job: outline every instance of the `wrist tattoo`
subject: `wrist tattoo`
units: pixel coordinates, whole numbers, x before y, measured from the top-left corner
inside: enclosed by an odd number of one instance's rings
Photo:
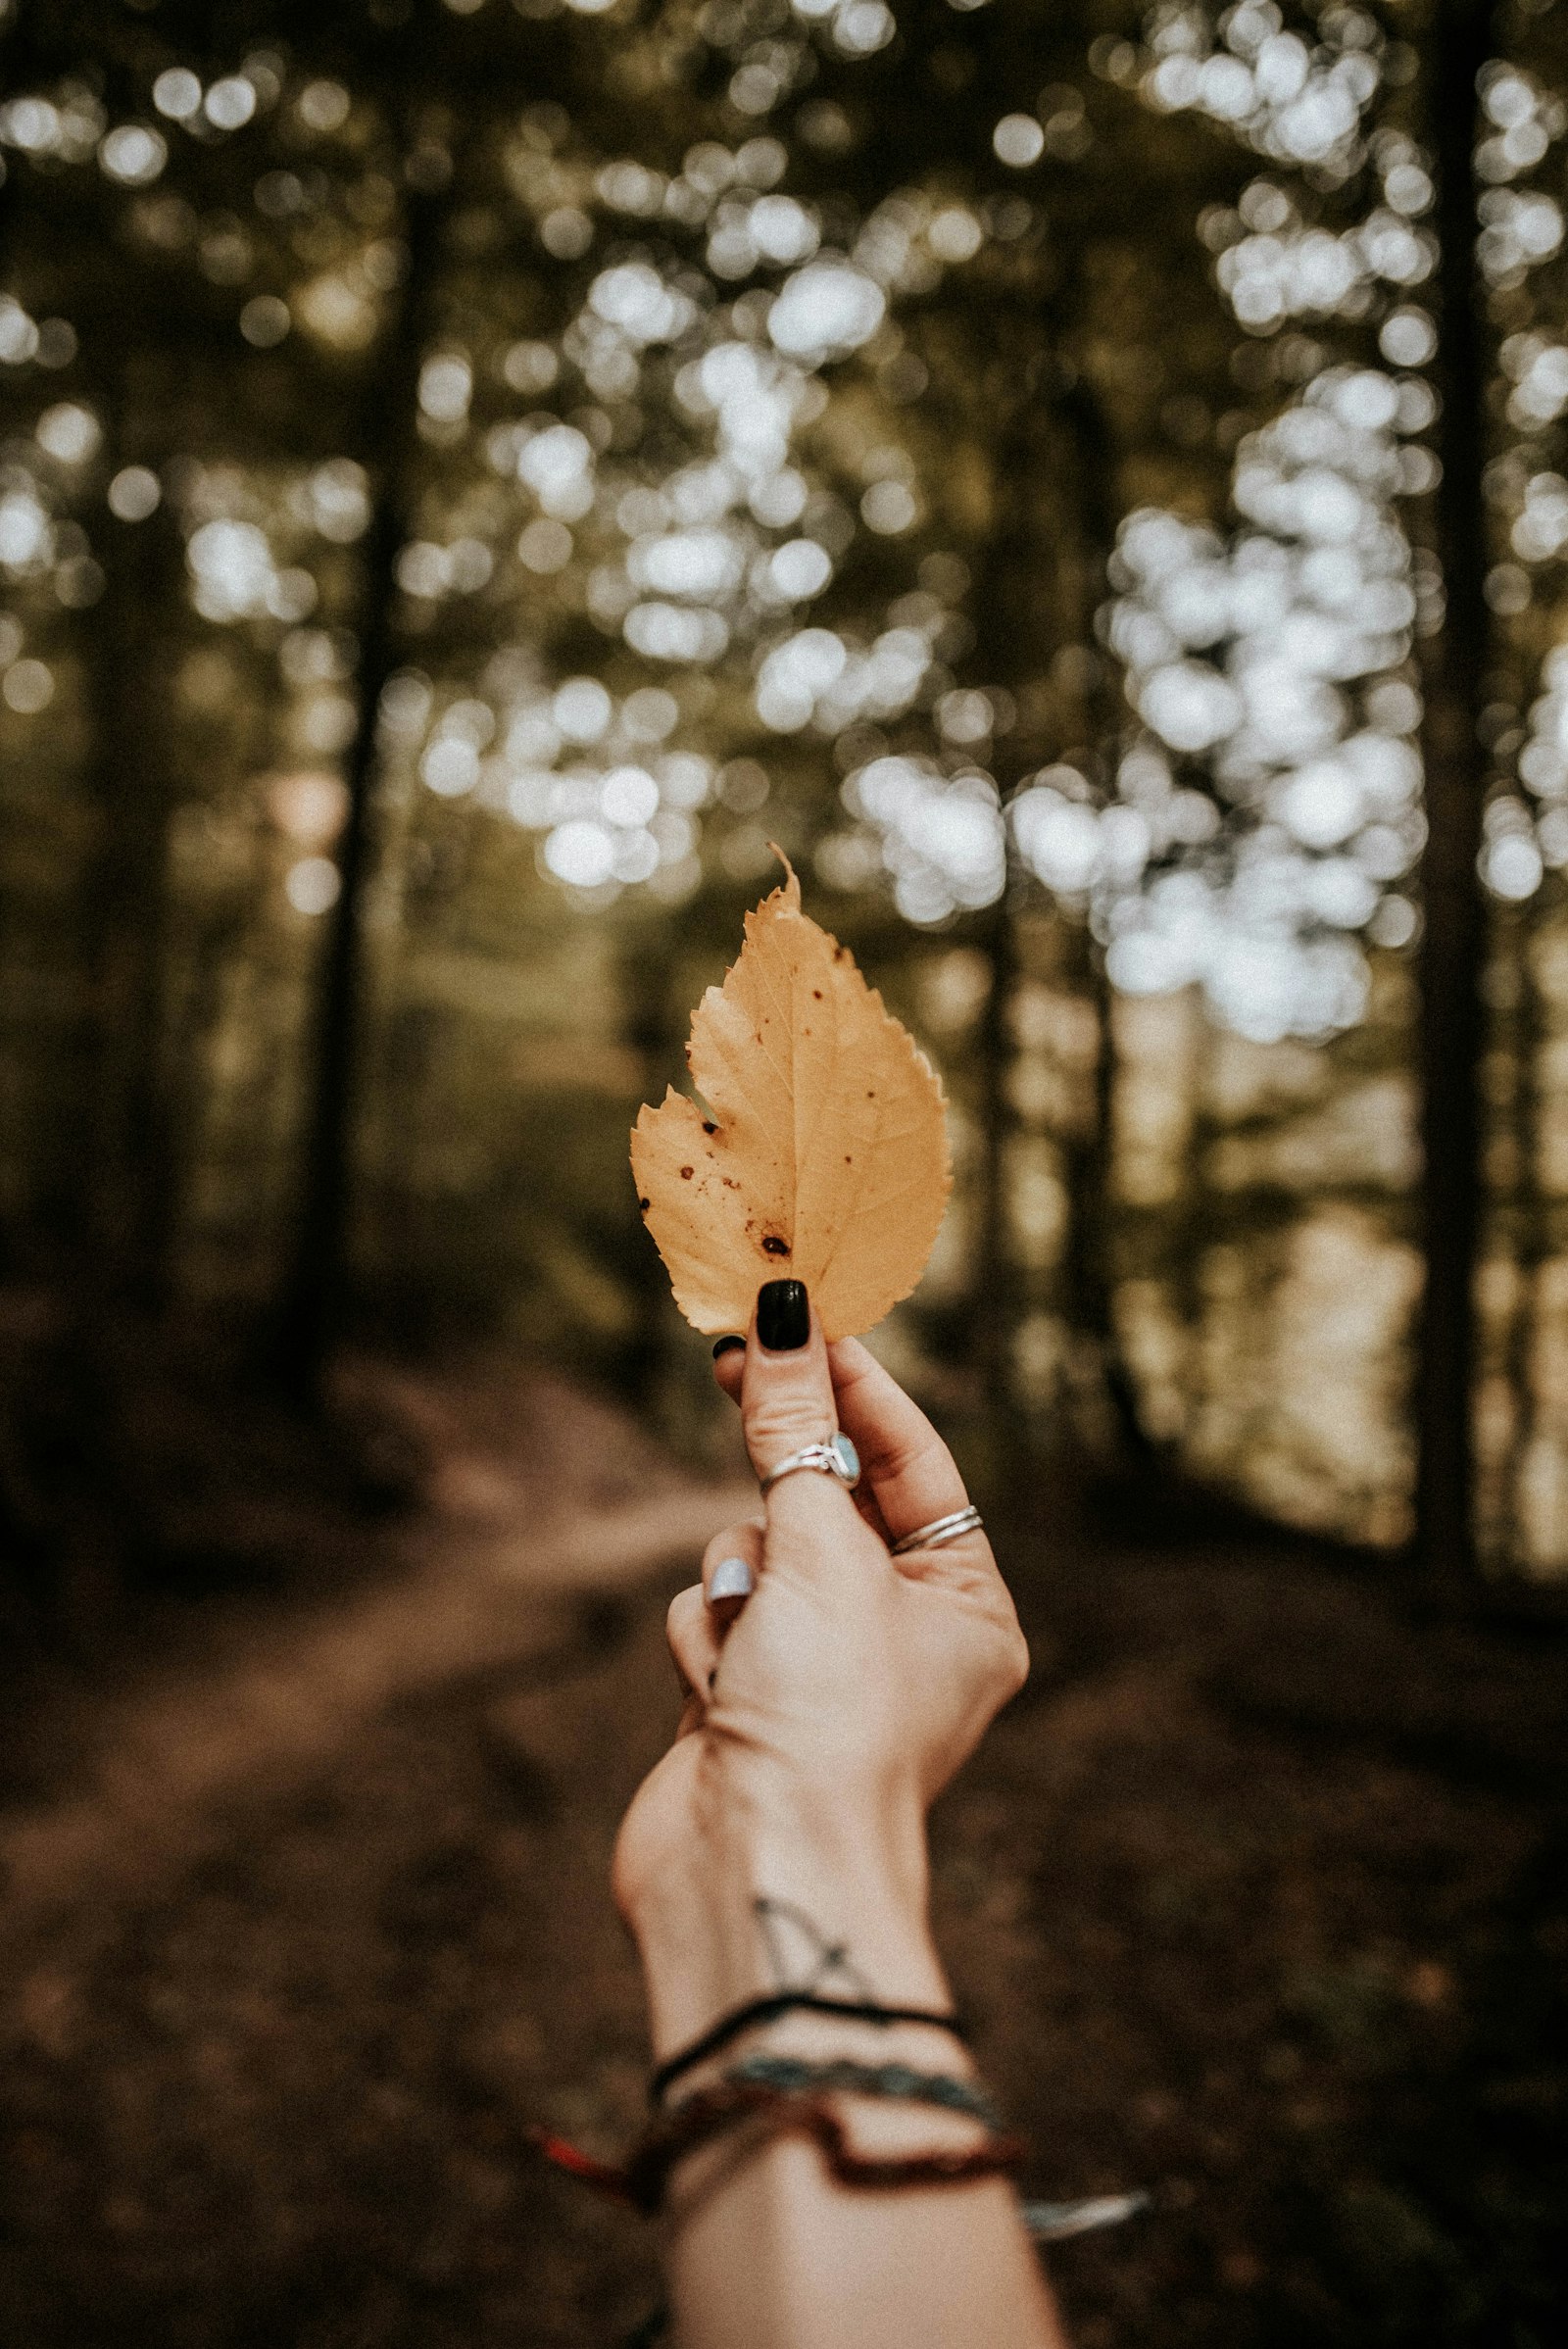
[[[848,1943],[831,1941],[808,1914],[795,1903],[758,1894],[752,1901],[776,1990],[816,1994],[837,1985],[863,2003],[874,2000],[877,1992],[850,1957]]]
[[[719,2018],[700,2035],[655,2068],[650,2082],[650,2099],[656,2110],[674,2081],[747,2033],[796,2010],[878,2026],[916,2024],[941,2030],[963,2041],[968,2037],[961,2017],[951,2011],[882,2003],[866,1976],[850,1957],[848,1943],[831,1940],[812,1918],[795,1903],[764,1895],[754,1895],[752,1905],[773,1981],[770,1989]]]

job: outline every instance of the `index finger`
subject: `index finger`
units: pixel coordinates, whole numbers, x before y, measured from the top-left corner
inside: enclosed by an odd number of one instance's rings
[[[896,1541],[965,1506],[968,1496],[952,1453],[922,1410],[858,1339],[846,1339],[833,1343],[827,1350],[840,1423],[855,1444],[892,1541]]]
[[[818,1557],[837,1553],[848,1526],[859,1525],[848,1489],[831,1473],[787,1473],[775,1483],[777,1471],[802,1451],[822,1446],[838,1433],[839,1425],[823,1332],[804,1283],[782,1278],[760,1288],[746,1344],[740,1395],[743,1430],[753,1464],[762,1487],[766,1510],[765,1555],[770,1566],[775,1562],[775,1536],[784,1531],[807,1535],[806,1548]]]

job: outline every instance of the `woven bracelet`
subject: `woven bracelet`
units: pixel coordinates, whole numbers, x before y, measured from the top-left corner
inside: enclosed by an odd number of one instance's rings
[[[949,2075],[919,2072],[904,2064],[871,2065],[849,2059],[813,2061],[787,2055],[758,2053],[742,2058],[722,2074],[722,2080],[760,2084],[789,2094],[839,2092],[926,2104],[975,2119],[997,2132],[1004,2125],[995,2102],[978,2082]]]

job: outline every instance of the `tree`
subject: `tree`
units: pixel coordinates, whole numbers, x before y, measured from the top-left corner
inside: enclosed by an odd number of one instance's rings
[[[400,658],[395,619],[398,558],[413,534],[411,507],[420,371],[438,313],[444,242],[455,187],[461,187],[461,159],[418,137],[416,61],[400,44],[394,55],[390,139],[406,182],[405,258],[391,320],[382,330],[377,370],[366,387],[365,418],[354,448],[371,482],[372,514],[362,557],[356,721],[345,773],[347,813],[336,845],[340,885],[322,963],[310,1061],[310,1090],[294,1242],[283,1278],[277,1361],[288,1386],[305,1399],[317,1399],[329,1346],[340,1329],[350,1238],[356,1107],[363,1075],[364,982],[361,940],[366,889],[373,861],[372,802],[377,770],[377,721],[384,692]]]
[[[1485,489],[1487,370],[1483,361],[1482,283],[1476,261],[1475,161],[1480,129],[1480,75],[1492,50],[1490,8],[1479,0],[1447,0],[1433,52],[1430,109],[1437,172],[1442,341],[1437,524],[1446,602],[1446,625],[1431,641],[1424,746],[1428,845],[1422,867],[1423,910],[1421,1057],[1425,1281],[1418,1356],[1417,1538],[1424,1561],[1449,1583],[1467,1577],[1474,1565],[1475,1277],[1481,1219],[1479,1072],[1483,1033],[1479,988],[1487,935],[1479,872],[1485,789],[1479,737],[1491,621],[1485,592],[1488,559]]]

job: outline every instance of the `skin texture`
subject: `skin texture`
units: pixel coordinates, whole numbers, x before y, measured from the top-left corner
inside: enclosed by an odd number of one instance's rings
[[[755,1337],[715,1360],[715,1379],[740,1403],[749,1452],[760,1477],[787,1454],[842,1426],[858,1446],[865,1475],[855,1495],[819,1472],[785,1477],[750,1522],[725,1529],[708,1547],[702,1578],[670,1607],[669,1642],[686,1700],[675,1740],[634,1798],[617,1839],[612,1889],[644,1962],[656,2060],[683,2047],[723,2013],[776,1988],[816,1982],[829,1995],[945,2011],[953,1999],[927,1926],[926,1810],[1027,1674],[1027,1648],[984,1533],[893,1560],[890,1542],[965,1504],[954,1460],[922,1413],[856,1340],[825,1346],[814,1312],[807,1347],[769,1355]],[[872,2190],[839,2185],[812,2144],[788,2138],[755,2146],[737,2136],[687,2157],[672,2182],[667,2258],[678,2340],[689,2349],[1062,2349],[1061,2335],[1010,2185],[1001,2180]],[[951,2035],[924,2025],[876,2026],[793,2014],[766,2026],[681,2081],[683,2095],[752,2049],[909,2064],[968,2076],[969,2060]],[[984,2132],[966,2117],[845,2094],[838,2103],[855,2146],[870,2153],[910,2153],[975,2144]],[[710,1604],[707,1590],[718,1562],[737,1556],[753,1566],[753,1594]],[[758,1900],[785,1904],[769,1932],[758,1916]]]

